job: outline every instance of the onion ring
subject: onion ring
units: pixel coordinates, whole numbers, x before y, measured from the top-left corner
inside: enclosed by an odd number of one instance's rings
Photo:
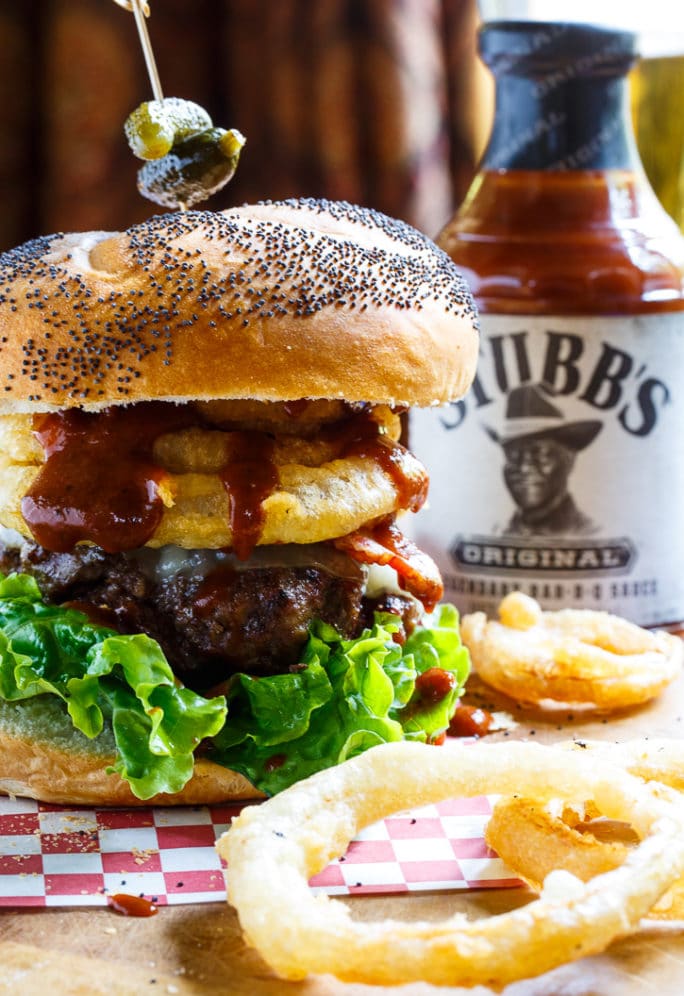
[[[414,742],[384,744],[298,783],[259,806],[245,809],[218,843],[219,852],[228,863],[228,898],[237,910],[246,938],[281,977],[299,979],[310,973],[331,973],[344,980],[387,985],[422,980],[441,985],[487,985],[498,988],[521,978],[538,975],[561,964],[604,949],[614,938],[628,934],[684,869],[684,808],[675,793],[661,795],[622,769],[578,754],[530,743],[462,744],[440,750]],[[625,864],[585,884],[568,875],[573,887],[560,896],[552,875],[539,899],[521,909],[472,924],[457,915],[441,923],[387,921],[355,924],[347,907],[324,896],[313,896],[307,880],[343,850],[360,828],[411,805],[423,805],[456,795],[509,792],[512,784],[524,794],[541,801],[592,797],[609,818],[629,820],[643,839]]]
[[[278,486],[263,502],[263,525],[258,545],[317,543],[350,534],[381,517],[393,516],[407,501],[422,494],[427,486],[427,473],[420,461],[394,439],[400,429],[398,417],[385,406],[375,406],[372,417],[386,443],[391,460],[406,487],[401,488],[376,455],[344,455],[344,444],[332,434],[328,439],[300,439],[290,434],[276,439],[274,459],[278,474]],[[164,486],[158,489],[165,507],[160,524],[146,545],[152,547],[174,545],[189,549],[217,549],[233,546],[228,496],[219,476],[235,445],[234,431],[198,428],[162,434],[156,441],[154,456],[166,473]],[[33,433],[31,415],[0,416],[0,523],[30,540],[34,539],[22,515],[21,502],[34,483],[44,461],[43,452]]]
[[[620,840],[597,839],[591,829],[601,830],[600,823],[594,829],[590,823],[582,833],[569,822],[565,813],[557,815],[537,801],[514,796],[501,799],[495,806],[485,834],[487,843],[515,873],[536,890],[552,870],[562,869],[585,881],[622,864],[632,849]],[[648,781],[656,781],[680,791],[684,790],[684,741],[668,739],[630,741],[622,744],[584,741],[563,746],[588,752],[591,757],[617,764],[634,775]],[[684,919],[684,878],[675,883],[650,911],[649,917]]]
[[[646,630],[622,618],[603,612],[567,609],[555,612],[544,612],[535,600],[519,592],[513,592],[502,601],[499,608],[500,621],[488,621],[483,613],[467,614],[461,621],[462,640],[470,652],[474,668],[486,683],[520,702],[539,704],[548,699],[556,703],[591,705],[604,711],[641,704],[655,697],[680,674],[684,657],[684,641],[670,633]]]
[[[584,740],[570,741],[560,744],[561,748],[590,754],[592,759],[603,760],[623,768],[632,774],[646,781],[656,781],[684,793],[684,740],[671,738],[650,738],[621,742],[593,741]]]

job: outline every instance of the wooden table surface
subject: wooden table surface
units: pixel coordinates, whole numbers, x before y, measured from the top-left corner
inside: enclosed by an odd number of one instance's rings
[[[420,983],[392,989],[342,983],[330,977],[314,977],[298,984],[276,979],[257,954],[244,946],[235,914],[224,904],[163,907],[155,917],[144,919],[122,917],[107,909],[5,910],[0,915],[0,992],[20,994],[180,994],[236,994],[240,996],[371,996],[394,993],[398,996],[426,996],[430,993],[488,995],[489,989],[437,988]],[[585,959],[535,979],[507,987],[504,996],[680,996],[684,993],[684,933],[675,925],[662,924],[616,943],[604,955]],[[509,736],[551,742],[572,738],[622,740],[643,736],[684,737],[684,680],[680,679],[656,703],[606,720],[564,711],[551,715],[517,709],[473,685],[471,699],[513,711],[519,725]],[[374,919],[389,916],[401,919],[442,919],[460,909],[473,917],[504,911],[529,900],[531,894],[517,889],[365,896],[337,900],[350,904],[357,919]]]

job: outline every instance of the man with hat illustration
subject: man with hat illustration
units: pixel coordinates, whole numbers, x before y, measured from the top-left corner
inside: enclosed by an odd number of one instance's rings
[[[578,452],[590,445],[602,427],[601,421],[593,420],[566,422],[561,411],[552,404],[543,385],[526,384],[511,390],[508,396],[505,428],[502,434],[489,427],[484,426],[490,437],[502,447],[505,460],[504,479],[517,508],[505,530],[505,534],[534,536],[543,535],[585,535],[595,529],[592,521],[578,508],[568,490],[568,480]]]

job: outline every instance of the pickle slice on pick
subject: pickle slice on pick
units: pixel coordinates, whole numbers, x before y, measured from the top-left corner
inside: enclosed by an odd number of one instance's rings
[[[163,158],[145,163],[138,172],[138,190],[142,195],[158,204],[171,208],[186,208],[206,199],[224,186],[234,175],[245,140],[241,133],[235,129],[209,128],[175,144]]]
[[[123,126],[130,148],[138,158],[146,160],[157,160],[167,155],[175,144],[213,127],[211,117],[201,106],[193,102],[179,98],[172,97],[161,100],[153,100],[143,103],[130,114]]]

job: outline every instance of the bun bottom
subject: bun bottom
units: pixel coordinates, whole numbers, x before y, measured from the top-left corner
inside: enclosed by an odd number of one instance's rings
[[[173,794],[162,793],[144,801],[136,797],[127,783],[117,775],[105,772],[114,759],[113,739],[109,730],[92,742],[74,729],[58,703],[42,696],[28,701],[7,703],[0,700],[0,794],[31,798],[45,803],[113,807],[217,804],[264,797],[243,776],[231,770],[201,758],[196,761],[193,776],[181,792]]]

